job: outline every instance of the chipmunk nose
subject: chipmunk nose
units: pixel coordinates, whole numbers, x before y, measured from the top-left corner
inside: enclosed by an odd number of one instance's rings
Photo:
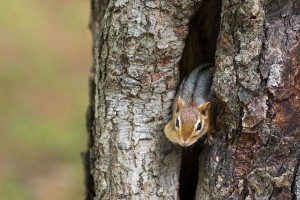
[[[189,145],[188,141],[184,141],[180,144],[184,147],[187,147]]]

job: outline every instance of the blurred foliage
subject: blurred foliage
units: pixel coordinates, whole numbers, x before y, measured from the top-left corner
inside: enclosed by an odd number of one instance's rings
[[[89,14],[89,0],[63,0],[59,1],[21,0],[1,0],[0,5],[0,128],[0,199],[19,200],[65,200],[84,199],[83,169],[80,157],[80,151],[86,150],[85,110],[88,104],[88,77],[91,64],[91,37],[87,26]]]

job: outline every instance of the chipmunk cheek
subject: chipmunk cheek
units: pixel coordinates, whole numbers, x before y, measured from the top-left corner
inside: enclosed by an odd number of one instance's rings
[[[194,144],[197,140],[197,138],[192,138],[191,140],[190,138],[189,145],[190,145]]]

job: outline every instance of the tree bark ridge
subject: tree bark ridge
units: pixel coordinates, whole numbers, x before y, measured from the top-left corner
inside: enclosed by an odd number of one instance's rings
[[[300,18],[298,9],[299,1],[287,1],[283,2],[273,1],[245,1],[241,3],[237,1],[222,1],[221,28],[217,45],[216,60],[217,70],[214,79],[214,86],[221,104],[222,110],[217,121],[218,129],[216,142],[213,147],[204,149],[200,157],[199,178],[196,199],[286,199],[299,198],[298,190],[299,186],[297,167],[299,163],[299,138],[300,134],[299,127],[300,122],[299,105],[299,55],[299,28]]]
[[[93,17],[92,23],[93,31],[97,37],[94,41],[95,77],[95,96],[93,134],[93,143],[90,149],[91,159],[91,173],[94,180],[96,199],[178,199],[180,156],[180,150],[168,142],[162,133],[163,126],[170,117],[170,109],[178,81],[178,63],[181,57],[184,45],[184,41],[188,31],[188,21],[194,14],[200,1],[169,1],[151,2],[119,0],[110,0],[100,25],[97,17]],[[95,18],[98,24],[93,26]]]

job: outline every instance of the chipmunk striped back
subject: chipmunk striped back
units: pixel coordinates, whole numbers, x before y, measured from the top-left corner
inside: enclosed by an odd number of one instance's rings
[[[191,72],[183,81],[180,86],[178,93],[174,99],[173,112],[173,119],[166,125],[165,129],[165,133],[168,139],[173,142],[178,143],[182,146],[188,146],[194,143],[201,137],[207,133],[209,133],[209,137],[212,141],[211,132],[212,127],[211,122],[210,108],[211,104],[210,100],[212,96],[212,92],[211,88],[213,79],[213,69],[211,64],[205,64],[198,67]]]

